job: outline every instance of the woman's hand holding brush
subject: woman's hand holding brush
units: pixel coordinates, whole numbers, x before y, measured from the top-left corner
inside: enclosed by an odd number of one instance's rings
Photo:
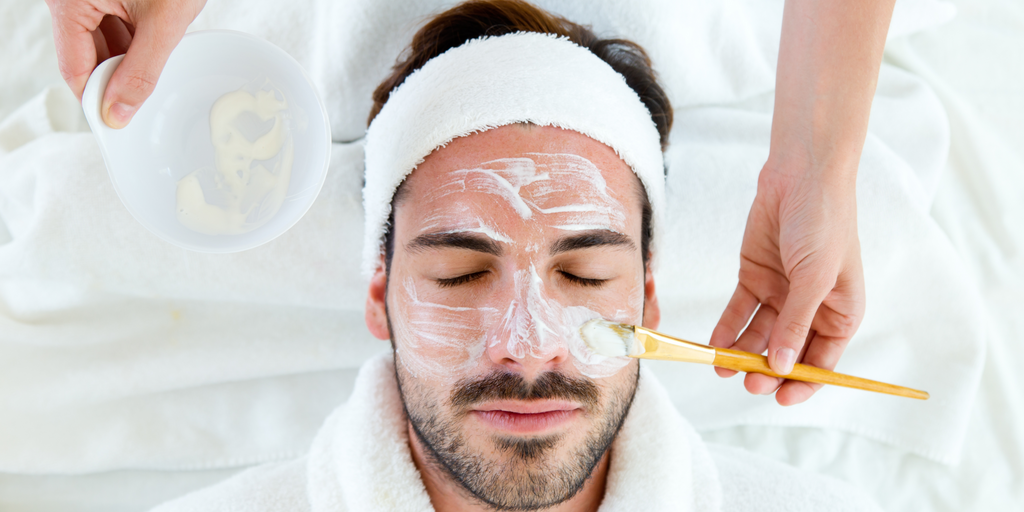
[[[742,243],[738,286],[710,339],[713,346],[761,354],[767,350],[767,360],[775,374],[788,375],[796,362],[832,370],[863,318],[865,303],[864,283],[856,221],[856,175],[894,1],[785,0],[779,55],[769,157],[759,176],[757,194],[750,212]],[[750,393],[767,394],[777,390],[776,401],[785,406],[806,401],[821,386],[748,372],[744,382]],[[718,369],[719,375],[728,376],[736,372]]]

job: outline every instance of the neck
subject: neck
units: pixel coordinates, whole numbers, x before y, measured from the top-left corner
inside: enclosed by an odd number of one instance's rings
[[[482,502],[465,489],[460,483],[455,481],[445,469],[433,461],[410,424],[407,428],[412,456],[433,506],[437,512],[494,512],[494,507]],[[586,512],[593,512],[597,510],[604,496],[610,452],[610,448],[603,456],[581,489],[572,498],[552,507],[546,508],[545,512],[579,511]]]

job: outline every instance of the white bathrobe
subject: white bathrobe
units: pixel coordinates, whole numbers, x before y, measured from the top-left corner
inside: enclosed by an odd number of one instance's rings
[[[157,507],[154,512],[219,511],[254,512],[433,511],[430,500],[410,453],[406,418],[394,375],[393,358],[390,353],[370,360],[362,366],[349,402],[333,411],[318,433],[307,456],[287,462],[266,464],[246,471],[219,484]],[[740,450],[705,444],[687,421],[677,412],[666,392],[651,372],[643,369],[635,400],[619,435],[613,444],[605,494],[599,511],[803,511],[880,511],[864,494],[837,480],[805,472]]]

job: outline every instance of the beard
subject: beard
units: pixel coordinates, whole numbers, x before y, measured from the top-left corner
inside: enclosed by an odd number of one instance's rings
[[[454,386],[444,407],[411,375],[405,371],[396,350],[396,375],[407,417],[430,462],[441,468],[475,498],[497,510],[538,510],[561,503],[573,497],[584,485],[616,437],[633,401],[639,377],[638,367],[628,389],[612,390],[603,406],[599,389],[590,379],[569,377],[556,371],[543,374],[533,382],[527,382],[520,374],[498,371],[474,380],[460,380]],[[509,435],[496,435],[490,438],[494,456],[471,446],[460,426],[473,404],[488,400],[527,400],[562,399],[580,403],[592,423],[585,436],[573,446],[563,446],[567,441],[560,435],[523,438]]]

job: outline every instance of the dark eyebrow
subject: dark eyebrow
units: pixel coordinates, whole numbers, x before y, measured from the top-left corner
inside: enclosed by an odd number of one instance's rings
[[[474,233],[458,232],[421,234],[406,244],[407,251],[415,252],[437,248],[457,248],[480,252],[497,256],[501,256],[503,252],[501,245],[488,237]]]
[[[551,256],[564,252],[595,247],[606,246],[617,246],[635,250],[636,246],[629,237],[623,234],[606,230],[591,230],[560,239],[553,244],[550,250]]]

